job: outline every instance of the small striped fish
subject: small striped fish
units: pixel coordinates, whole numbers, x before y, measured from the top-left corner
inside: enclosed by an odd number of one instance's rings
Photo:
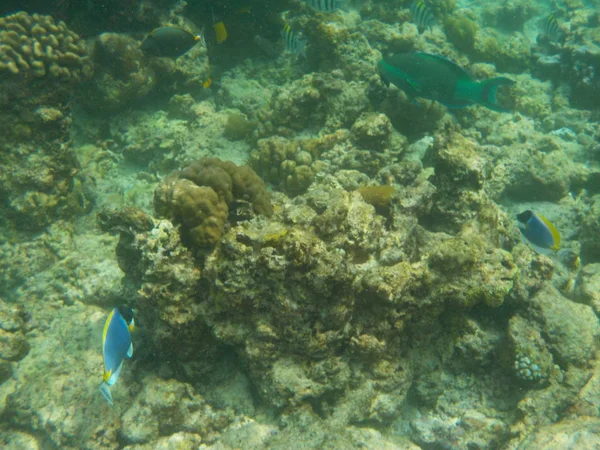
[[[345,0],[302,0],[307,4],[316,10],[320,12],[333,12],[339,10],[344,9],[345,4]]]
[[[431,28],[435,22],[435,18],[432,12],[431,8],[428,7],[424,0],[415,0],[410,7],[410,11],[412,20],[417,26],[420,33],[421,33],[426,29]]]
[[[307,40],[300,35],[302,34],[294,32],[288,23],[285,23],[283,28],[281,34],[284,44],[286,50],[294,54],[304,55],[306,50]]]
[[[566,38],[566,34],[558,22],[556,18],[555,13],[551,13],[544,19],[543,24],[543,33],[553,42],[558,43],[562,43]]]

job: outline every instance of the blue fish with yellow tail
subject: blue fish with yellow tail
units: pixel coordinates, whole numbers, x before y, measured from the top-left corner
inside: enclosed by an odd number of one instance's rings
[[[477,82],[463,69],[451,61],[438,55],[418,52],[399,54],[381,60],[378,65],[380,74],[385,83],[392,83],[404,91],[413,103],[417,97],[436,101],[450,108],[461,108],[476,104],[481,105],[498,112],[506,112],[508,111],[497,103],[496,95],[499,87],[514,85],[514,81],[504,77],[499,77]]]
[[[131,334],[134,328],[134,322],[133,317],[129,325],[116,307],[114,308],[109,315],[105,323],[102,339],[102,344],[104,364],[104,369],[103,380],[100,386],[101,393],[111,406],[113,405],[112,398],[110,391],[110,386],[114,385],[119,376],[125,357],[130,358],[133,354],[133,348]]]
[[[544,249],[549,249],[555,251],[559,250],[561,242],[561,237],[559,232],[551,222],[543,216],[530,210],[526,210],[516,216],[519,223],[519,228],[524,237],[535,246]]]

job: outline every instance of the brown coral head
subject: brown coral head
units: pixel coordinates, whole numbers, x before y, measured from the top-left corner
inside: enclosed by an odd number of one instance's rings
[[[184,169],[169,176],[155,189],[154,202],[155,210],[159,216],[168,218],[181,226],[182,236],[188,245],[196,248],[211,246],[218,242],[225,229],[228,218],[235,220],[244,220],[250,218],[248,212],[251,208],[255,214],[272,215],[272,206],[264,183],[253,170],[246,166],[239,167],[231,162],[222,161],[216,158],[204,158],[192,163]],[[243,214],[236,214],[236,209],[240,207],[244,208]]]

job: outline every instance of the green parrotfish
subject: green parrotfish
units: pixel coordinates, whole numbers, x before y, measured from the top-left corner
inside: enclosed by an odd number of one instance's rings
[[[399,54],[381,60],[378,65],[381,77],[387,83],[392,83],[404,91],[413,103],[417,97],[436,101],[450,108],[461,108],[476,104],[482,105],[494,111],[507,112],[507,110],[498,104],[496,98],[497,91],[500,86],[510,86],[514,84],[513,80],[503,77],[497,77],[479,82],[475,81],[466,71],[451,61],[438,55],[418,52]]]

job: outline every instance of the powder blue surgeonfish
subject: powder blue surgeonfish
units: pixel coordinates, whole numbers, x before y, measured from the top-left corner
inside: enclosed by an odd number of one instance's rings
[[[560,233],[550,221],[543,216],[530,210],[527,210],[517,215],[517,219],[519,222],[519,227],[524,237],[534,245],[540,248],[558,251],[560,247],[561,239]]]
[[[378,65],[380,74],[386,83],[392,83],[404,91],[413,103],[417,97],[437,101],[450,108],[461,108],[476,104],[484,106],[495,111],[506,112],[506,110],[497,103],[496,94],[499,87],[514,85],[514,81],[504,77],[497,77],[480,82],[474,81],[469,74],[453,62],[438,55],[418,52],[399,54],[381,60]]]
[[[130,358],[133,354],[133,347],[131,337],[131,332],[134,328],[134,319],[128,324],[117,308],[113,308],[106,321],[103,332],[102,340],[102,344],[104,363],[104,369],[103,380],[100,386],[100,391],[111,406],[113,405],[112,398],[110,391],[110,386],[114,385],[119,376],[125,357]]]

